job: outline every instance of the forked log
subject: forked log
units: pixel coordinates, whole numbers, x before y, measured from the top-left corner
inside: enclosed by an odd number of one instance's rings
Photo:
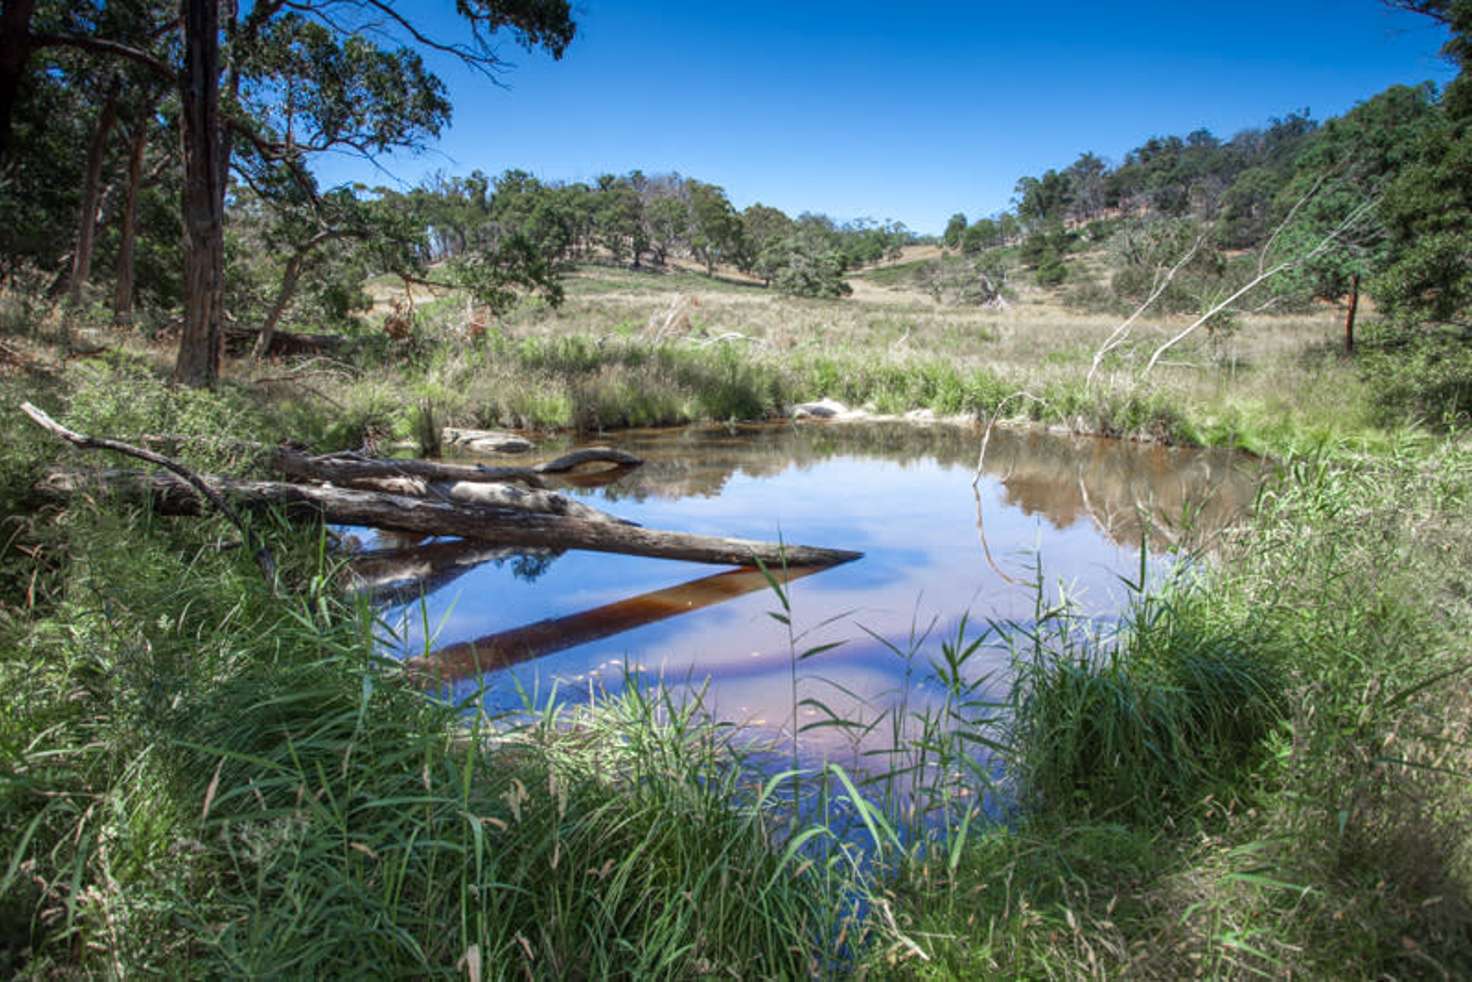
[[[545,482],[537,472],[527,467],[490,467],[478,465],[451,464],[428,460],[371,458],[352,453],[312,456],[292,449],[279,449],[271,457],[271,468],[289,478],[347,485],[357,481],[408,477],[434,481],[476,481],[492,483],[518,482],[538,488],[545,487]]]
[[[321,481],[348,486],[359,481],[404,477],[420,478],[434,482],[522,483],[535,488],[545,487],[544,474],[565,474],[587,463],[602,462],[615,465],[610,471],[620,474],[643,463],[641,459],[624,451],[603,447],[578,449],[547,462],[531,467],[513,467],[458,464],[416,459],[391,459],[371,458],[352,453],[313,456],[294,450],[284,448],[276,451],[270,460],[273,470],[293,479]]]
[[[311,486],[268,481],[249,481],[199,475],[215,495],[227,495],[239,507],[255,509],[276,507],[291,515],[311,517],[335,524],[363,526],[406,532],[473,538],[490,545],[551,549],[573,549],[738,566],[829,566],[861,558],[860,552],[648,529],[619,522],[533,512],[521,508],[438,500],[326,486]],[[62,498],[86,488],[99,486],[149,501],[161,514],[200,514],[200,500],[182,482],[166,474],[125,471],[93,472],[61,471],[46,476],[36,490]]]

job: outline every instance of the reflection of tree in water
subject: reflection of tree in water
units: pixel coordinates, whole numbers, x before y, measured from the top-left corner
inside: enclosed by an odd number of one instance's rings
[[[387,606],[413,601],[446,586],[477,567],[488,564],[501,568],[509,567],[514,578],[532,582],[546,574],[561,551],[496,547],[472,540],[445,539],[398,548],[388,548],[359,553],[349,560],[344,572],[353,590],[368,595],[377,603]]]
[[[1044,433],[995,431],[988,449],[985,472],[1000,482],[1005,501],[1031,515],[1043,515],[1055,528],[1066,528],[1082,520],[1091,520],[1116,543],[1137,547],[1147,526],[1154,537],[1172,540],[1185,531],[1206,534],[1224,527],[1247,510],[1258,484],[1252,466],[1230,453],[1191,451],[1097,439],[1060,437]]]
[[[1219,528],[1247,508],[1257,484],[1251,468],[1229,453],[1182,450],[1106,439],[1000,429],[993,432],[985,463],[986,474],[1001,483],[1005,501],[1062,529],[1089,518],[1117,543],[1138,546],[1145,523],[1169,538],[1188,514],[1200,532]],[[610,501],[718,496],[733,476],[770,477],[790,469],[804,470],[833,457],[871,457],[904,467],[920,461],[974,469],[981,436],[974,428],[941,425],[818,423],[685,428],[674,432],[634,431],[620,435],[619,446],[645,458],[645,465],[600,491]]]
[[[495,564],[499,569],[510,562],[512,577],[527,582],[534,582],[546,574],[554,562],[562,554],[561,552],[545,552],[523,553],[496,559]]]

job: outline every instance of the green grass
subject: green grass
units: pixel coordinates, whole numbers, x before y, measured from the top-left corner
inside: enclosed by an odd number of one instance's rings
[[[1469,614],[1464,572],[1472,556],[1472,453],[1466,445],[1411,440],[1373,458],[1324,453],[1293,459],[1265,493],[1252,526],[1227,548],[1228,561],[1142,599],[1123,635],[1102,635],[1055,610],[1022,631],[1010,756],[1022,793],[1016,827],[982,835],[959,861],[930,861],[896,884],[900,925],[911,937],[932,939],[925,961],[911,957],[889,967],[923,977],[1147,976],[1462,977],[1472,970],[1472,717],[1465,689],[1472,659],[1464,628]]]
[[[758,784],[726,731],[689,706],[640,690],[513,728],[419,695],[374,655],[372,612],[338,601],[322,537],[268,518],[259,522],[283,566],[276,596],[220,519],[167,522],[108,499],[43,506],[28,489],[60,451],[12,410],[0,417],[0,869],[0,970],[8,974],[459,974],[478,960],[488,976],[793,976],[847,973],[937,977],[1272,975],[1366,978],[1472,974],[1472,707],[1466,697],[1472,605],[1472,448],[1454,436],[1378,431],[1347,411],[1374,381],[1311,351],[1278,368],[1264,355],[1237,370],[1299,383],[1278,393],[1223,377],[1219,396],[1173,385],[1084,387],[1073,363],[1038,370],[1032,401],[1008,407],[1034,420],[1171,440],[1314,448],[1285,456],[1250,522],[1159,589],[1140,591],[1131,620],[1111,631],[1066,608],[1041,610],[1032,622],[948,638],[932,666],[948,690],[939,710],[894,710],[892,747],[868,782],[834,768],[802,778],[817,824],[793,826],[790,779]],[[918,406],[988,417],[1019,386],[1015,368],[914,353],[866,358],[858,345],[777,349],[650,341],[628,332],[604,338],[541,334],[458,348],[437,342],[313,381],[333,401],[231,381],[213,395],[176,391],[130,356],[72,366],[65,376],[0,381],[5,406],[32,397],[67,423],[122,438],[162,432],[194,438],[187,458],[199,466],[250,474],[235,441],[295,436],[325,447],[411,432],[423,405],[451,421],[545,421],[588,428],[705,418],[753,418],[816,392],[891,412]],[[996,698],[970,664],[988,642],[1013,649],[1010,693]],[[857,826],[874,862],[863,869],[833,835]],[[1410,365],[1405,384],[1442,383],[1441,360]],[[865,318],[861,330],[894,333],[909,314]],[[1007,823],[988,822],[979,803],[1008,801]],[[915,640],[894,650],[919,668],[923,649]],[[1003,769],[976,763],[982,746]]]

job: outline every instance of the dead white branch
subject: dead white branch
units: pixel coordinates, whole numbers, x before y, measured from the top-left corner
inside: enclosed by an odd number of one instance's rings
[[[1142,374],[1148,374],[1159,361],[1163,354],[1243,297],[1268,280],[1284,272],[1302,265],[1321,254],[1344,235],[1366,218],[1378,199],[1368,198],[1357,206],[1337,225],[1327,233],[1308,251],[1281,261],[1266,269],[1260,265],[1260,272],[1253,279],[1213,306],[1189,325],[1157,348],[1145,366]]]

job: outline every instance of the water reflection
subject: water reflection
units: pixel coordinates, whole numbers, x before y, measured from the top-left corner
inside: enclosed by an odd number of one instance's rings
[[[507,667],[614,635],[771,587],[774,582],[787,583],[821,571],[817,566],[767,572],[749,568],[733,569],[665,589],[649,592],[579,613],[540,621],[438,649],[428,656],[410,659],[412,670],[426,679],[451,682]]]
[[[1207,535],[1243,513],[1256,487],[1254,470],[1231,456],[1027,432],[995,431],[988,447],[983,481],[972,491],[980,433],[957,427],[804,424],[625,432],[598,440],[641,455],[648,463],[603,486],[565,488],[618,515],[655,527],[710,534],[793,541],[863,550],[865,559],[792,582],[790,592],[797,628],[838,619],[805,639],[805,644],[845,643],[801,664],[801,689],[850,719],[873,721],[907,695],[910,707],[922,708],[939,695],[926,666],[935,642],[921,644],[909,666],[867,632],[904,644],[915,625],[936,621],[932,639],[950,635],[963,611],[978,619],[1026,619],[1033,611],[1036,563],[1102,616],[1116,611],[1123,600],[1120,576],[1137,571],[1142,540],[1155,552],[1173,541]],[[380,579],[393,560],[412,567],[430,591],[421,609],[414,575],[399,577],[388,615],[399,631],[394,644],[406,658],[436,648],[435,670],[457,697],[481,696],[491,709],[515,708],[526,691],[544,691],[555,680],[568,700],[619,684],[629,668],[669,683],[709,684],[705,703],[718,716],[779,735],[792,726],[791,655],[785,630],[766,616],[778,603],[757,572],[716,572],[698,564],[584,553],[538,558],[534,585],[503,551],[436,543],[431,557],[377,555]],[[838,728],[803,736],[804,748],[815,755],[863,752]],[[977,672],[997,669],[996,655],[978,662]],[[805,706],[795,722],[812,722]]]

